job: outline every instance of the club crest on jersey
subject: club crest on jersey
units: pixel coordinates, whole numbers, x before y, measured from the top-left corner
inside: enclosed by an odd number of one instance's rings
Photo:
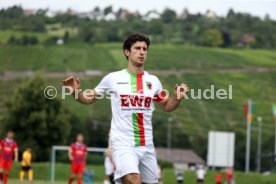
[[[151,90],[152,88],[152,83],[150,82],[146,82],[147,88],[147,89]]]

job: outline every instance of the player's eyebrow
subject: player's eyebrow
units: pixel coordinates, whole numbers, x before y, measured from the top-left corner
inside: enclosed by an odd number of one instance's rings
[[[134,48],[139,50],[139,49],[143,48],[144,51],[148,50],[147,49],[147,47],[143,46],[135,46]]]

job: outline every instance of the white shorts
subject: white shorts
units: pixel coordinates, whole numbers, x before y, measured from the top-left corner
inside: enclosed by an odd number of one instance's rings
[[[115,179],[116,183],[122,183],[121,178],[126,175],[132,173],[136,173],[140,174],[142,182],[147,183],[158,183],[158,167],[156,157],[155,150],[153,146],[142,146],[138,147],[124,146],[113,146],[112,148],[112,152],[113,160],[115,163]]]
[[[114,167],[109,157],[107,156],[106,155],[104,163],[105,167],[105,173],[107,176],[111,175],[114,171]]]

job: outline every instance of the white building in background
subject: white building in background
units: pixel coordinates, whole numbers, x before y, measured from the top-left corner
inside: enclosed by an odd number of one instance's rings
[[[80,18],[87,18],[91,20],[98,20],[103,19],[103,15],[101,11],[97,11],[93,10],[94,11],[86,12],[80,12],[76,13],[76,17],[77,16]]]
[[[186,149],[179,149],[171,148],[173,149],[161,148],[156,148],[157,159],[159,160],[171,162],[177,170],[178,169],[184,170],[189,169],[193,170],[197,165],[205,165],[205,161],[192,150]]]
[[[180,19],[186,19],[190,14],[187,8],[184,8],[182,12],[178,17]]]
[[[116,20],[116,16],[115,13],[111,12],[109,13],[103,17],[103,19],[109,21]]]
[[[148,21],[150,21],[154,19],[160,19],[161,15],[162,14],[158,13],[156,10],[152,10],[148,12],[143,16],[143,20]]]
[[[214,11],[208,10],[207,11],[205,15],[205,17],[210,18],[217,18],[218,17],[216,13]]]
[[[24,15],[27,16],[35,15],[37,11],[36,9],[24,9],[23,12]]]
[[[52,18],[56,16],[56,13],[51,11],[47,11],[46,14],[47,17]]]
[[[76,17],[83,18],[89,18],[89,13],[85,12],[81,12],[76,14],[78,16]]]

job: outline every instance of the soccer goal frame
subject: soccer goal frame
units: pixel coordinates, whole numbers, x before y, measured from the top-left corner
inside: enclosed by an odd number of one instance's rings
[[[52,146],[51,152],[51,156],[50,173],[50,180],[51,182],[55,182],[55,172],[56,156],[56,152],[59,151],[69,151],[70,147],[71,146]],[[88,146],[87,151],[90,152],[105,153],[107,148],[99,148],[93,147],[89,147]]]

